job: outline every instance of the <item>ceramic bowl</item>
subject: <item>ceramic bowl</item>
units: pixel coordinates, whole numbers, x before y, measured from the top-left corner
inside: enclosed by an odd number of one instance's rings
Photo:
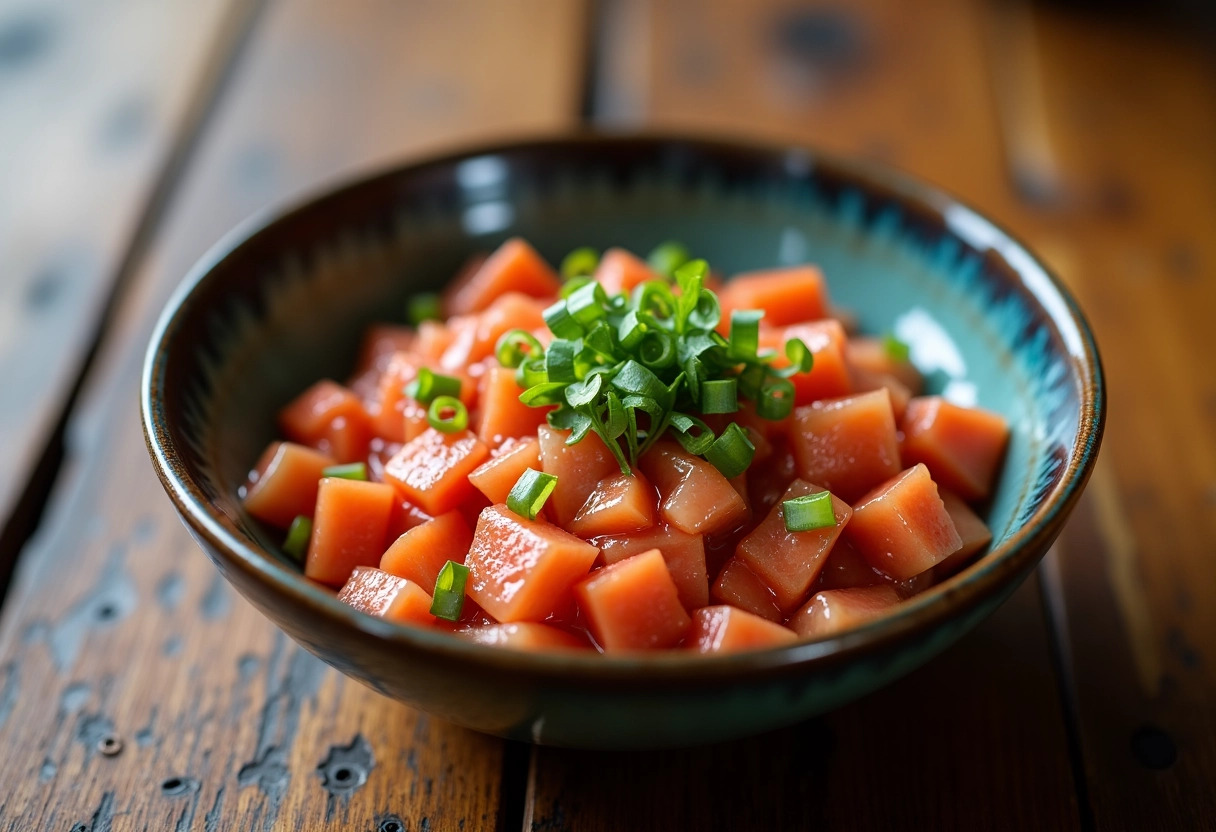
[[[835,159],[809,149],[683,138],[579,136],[472,150],[389,170],[247,223],[221,242],[193,269],[162,315],[147,354],[142,390],[143,422],[152,463],[183,521],[224,577],[289,635],[332,666],[385,694],[462,725],[508,737],[576,747],[672,746],[722,740],[794,723],[865,694],[926,662],[991,613],[1028,576],[1059,531],[1094,465],[1103,425],[1105,393],[1093,336],[1072,298],[1036,257],[991,221],[945,193],[884,169]],[[641,658],[527,653],[472,644],[451,635],[388,623],[343,605],[278,554],[278,540],[242,511],[237,489],[275,430],[275,411],[314,379],[343,376],[353,364],[360,332],[372,320],[400,320],[409,294],[439,287],[468,254],[522,234],[553,262],[574,247],[622,245],[642,253],[668,238],[680,240],[722,272],[812,261],[824,268],[835,303],[856,313],[862,330],[895,333],[907,341],[932,390],[1000,412],[1012,424],[1012,442],[987,519],[995,535],[991,551],[972,566],[871,624],[830,639],[716,658],[673,652]]]

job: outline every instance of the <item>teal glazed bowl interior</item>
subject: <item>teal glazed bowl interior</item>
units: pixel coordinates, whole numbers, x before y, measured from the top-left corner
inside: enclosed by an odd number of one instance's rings
[[[886,170],[837,160],[807,149],[681,138],[580,136],[474,150],[389,170],[247,224],[225,239],[194,268],[164,312],[147,353],[142,392],[143,422],[152,463],[185,524],[225,578],[288,634],[331,665],[382,692],[445,719],[488,733],[549,744],[591,748],[696,745],[789,725],[863,695],[926,662],[991,613],[1029,574],[1058,533],[1094,463],[1105,417],[1102,374],[1092,334],[1071,297],[1034,256],[993,223],[948,195]],[[1000,412],[1013,427],[1008,454],[987,518],[995,536],[991,551],[969,568],[865,627],[825,640],[748,653],[709,657],[674,652],[638,657],[529,653],[473,644],[447,633],[404,627],[359,613],[309,581],[278,550],[279,539],[243,513],[237,489],[275,430],[276,411],[318,377],[343,378],[353,364],[361,332],[370,322],[400,320],[409,294],[442,286],[468,254],[523,235],[553,262],[575,247],[621,245],[641,253],[668,239],[678,239],[722,273],[812,260],[824,269],[834,303],[855,313],[864,332],[894,332],[908,343],[932,390]]]

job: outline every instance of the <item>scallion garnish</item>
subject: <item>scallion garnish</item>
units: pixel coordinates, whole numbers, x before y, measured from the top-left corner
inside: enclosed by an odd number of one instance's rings
[[[910,356],[910,349],[907,343],[901,340],[891,333],[886,333],[883,338],[883,343],[884,349],[888,357],[894,361],[899,362],[905,362],[909,360]]]
[[[458,621],[462,611],[465,597],[465,587],[469,571],[467,566],[448,560],[441,569],[436,580],[430,613],[436,617],[451,621]]]
[[[428,404],[438,397],[443,396],[459,396],[462,386],[460,379],[436,373],[425,367],[419,369],[417,377],[404,388],[404,393],[422,404]]]
[[[732,421],[722,433],[705,452],[705,458],[719,470],[728,479],[743,473],[750,465],[755,454],[755,446],[740,426]]]
[[[570,252],[562,261],[560,268],[561,275],[568,280],[573,278],[590,276],[594,273],[599,263],[599,254],[595,249],[588,247],[581,247]]]
[[[282,548],[288,554],[298,563],[303,562],[311,536],[312,528],[312,521],[308,516],[300,515],[294,518],[289,527]]]
[[[785,525],[790,532],[800,532],[835,526],[836,524],[831,494],[824,491],[788,500],[782,502]]]
[[[465,429],[468,424],[468,412],[464,404],[458,399],[452,396],[439,396],[432,400],[427,411],[427,422],[433,428],[443,433],[454,433]]]
[[[701,412],[707,414],[723,414],[732,413],[738,410],[737,387],[737,380],[732,378],[704,381],[700,386]]]
[[[506,502],[509,509],[516,514],[529,520],[535,520],[543,506],[556,487],[557,479],[556,475],[540,472],[528,467],[509,492]]]
[[[341,464],[327,467],[322,470],[322,476],[354,480],[366,481],[368,479],[366,463],[362,462],[354,462],[356,463]]]
[[[442,320],[441,300],[439,295],[434,293],[424,293],[413,296],[408,302],[407,313],[409,322],[416,326],[427,320]]]
[[[666,277],[671,278],[676,270],[691,258],[685,246],[677,242],[670,241],[657,246],[648,257],[648,263],[653,270]]]
[[[688,453],[705,456],[730,478],[746,469],[755,451],[743,430],[732,424],[719,437],[698,415],[735,413],[741,398],[754,401],[758,415],[773,420],[786,418],[794,406],[794,387],[788,376],[810,370],[813,356],[802,341],[792,338],[786,345],[787,367],[773,368],[771,351],[759,351],[760,310],[732,311],[729,339],[716,332],[722,313],[717,296],[703,285],[710,271],[705,260],[690,260],[684,247],[666,243],[651,254],[651,265],[672,280],[647,280],[627,294],[608,295],[601,284],[580,275],[567,282],[561,298],[542,313],[554,338],[547,348],[523,330],[510,331],[499,340],[497,354],[502,365],[515,368],[523,403],[532,406],[555,406],[546,418],[553,427],[570,431],[569,445],[594,431],[617,460],[622,472],[629,474],[643,454],[661,437],[670,433]]]

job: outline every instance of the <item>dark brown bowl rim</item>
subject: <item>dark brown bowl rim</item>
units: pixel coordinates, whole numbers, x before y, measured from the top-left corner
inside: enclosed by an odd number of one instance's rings
[[[336,624],[405,648],[434,652],[440,657],[538,677],[559,677],[567,683],[684,683],[735,678],[753,681],[772,675],[802,675],[892,648],[901,640],[974,608],[1011,581],[1020,581],[1035,566],[1078,498],[1092,470],[1101,441],[1107,409],[1104,376],[1093,333],[1075,301],[1058,277],[1012,234],[954,195],[885,166],[841,158],[806,145],[764,142],[746,138],[667,133],[609,134],[584,132],[468,147],[349,179],[251,217],[223,237],[191,269],[162,312],[148,346],[141,384],[141,414],[146,444],[156,472],[183,520],[209,543],[227,567],[237,569],[270,590]],[[965,214],[970,228],[984,228],[984,241],[969,239],[956,223],[950,232],[981,253],[999,243],[1003,252],[1017,252],[1017,263],[1001,257],[1063,339],[1080,392],[1079,429],[1064,474],[1024,526],[968,569],[904,602],[893,613],[835,637],[754,651],[712,656],[675,651],[632,655],[526,652],[476,644],[451,634],[387,622],[352,609],[260,549],[232,535],[213,514],[203,493],[192,480],[167,428],[161,395],[171,338],[191,306],[193,290],[219,265],[273,226],[290,222],[330,200],[376,183],[482,156],[506,153],[544,154],[546,150],[571,145],[587,147],[627,145],[661,147],[693,146],[712,151],[740,153],[776,161],[795,153],[814,159],[815,170],[826,170],[870,193],[877,192],[909,209],[943,218],[947,209]]]

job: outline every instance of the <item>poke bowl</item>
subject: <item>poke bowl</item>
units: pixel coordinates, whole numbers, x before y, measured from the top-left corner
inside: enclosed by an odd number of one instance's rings
[[[1029,575],[1061,529],[1095,463],[1106,413],[1102,371],[1091,329],[1066,290],[1021,243],[954,197],[889,170],[834,158],[811,149],[697,138],[581,135],[467,150],[378,173],[242,225],[197,263],[166,307],[148,348],[141,391],[143,426],[153,466],[188,530],[227,580],[286,633],[335,668],[400,701],[478,731],[547,744],[589,748],[678,746],[729,739],[789,725],[857,698],[925,663],[983,620]],[[401,321],[420,298],[441,291],[472,255],[523,247],[537,263],[558,264],[571,251],[661,253],[675,239],[702,264],[694,278],[683,268],[673,298],[717,287],[703,341],[730,359],[732,373],[774,360],[746,339],[745,318],[730,314],[751,275],[815,266],[830,291],[830,310],[855,343],[884,339],[915,372],[916,403],[990,414],[1002,427],[999,455],[971,503],[987,535],[982,551],[929,581],[900,581],[897,601],[846,626],[821,626],[835,596],[820,590],[823,563],[814,564],[787,599],[776,583],[777,623],[804,636],[747,642],[753,649],[721,650],[729,621],[755,617],[722,601],[728,568],[762,565],[773,536],[711,558],[703,580],[715,600],[671,605],[682,629],[655,650],[628,649],[629,629],[609,620],[591,579],[646,568],[667,580],[662,557],[633,554],[618,562],[558,527],[535,487],[533,511],[483,498],[465,518],[477,531],[466,569],[455,560],[418,587],[351,556],[334,576],[320,566],[322,500],[297,562],[294,542],[249,503],[259,456],[276,449],[285,409],[321,379],[345,379],[368,361],[365,333],[372,324]],[[489,591],[474,559],[495,523],[585,547],[587,577],[573,587],[593,650],[506,645],[522,626],[553,630],[503,592]],[[343,585],[352,569],[423,598],[419,620],[459,619],[461,602],[481,616],[479,627],[416,626],[372,610]],[[901,431],[893,478],[863,495],[857,488],[826,523],[843,528],[894,489],[950,476],[931,459],[927,470]],[[691,443],[637,433],[679,464],[722,479],[745,476],[764,427],[735,428],[749,449],[740,468]],[[755,482],[741,486],[754,529],[775,521],[794,534],[790,503],[830,494],[795,478],[759,505]],[[336,506],[351,493],[411,486],[369,460],[352,483],[334,467],[319,481]],[[473,429],[432,408],[416,435],[388,457]],[[634,463],[658,484],[659,513],[677,524],[672,494],[645,460],[617,454],[626,483]],[[614,315],[628,314],[628,293],[609,296],[596,289],[614,334],[605,355],[630,340]],[[521,358],[506,360],[501,339],[482,365],[523,383]],[[854,373],[827,403],[892,392],[880,384],[861,388]],[[452,594],[452,568],[474,571],[451,616],[438,610]],[[492,258],[465,267],[461,285],[484,283]],[[563,315],[578,293],[555,287],[549,300]],[[770,318],[807,299],[796,291],[770,307]],[[885,577],[914,579],[919,568],[895,565]],[[798,419],[821,416],[818,401],[795,410]],[[581,433],[621,437],[598,421]],[[817,622],[807,630],[794,623],[794,607]],[[322,443],[328,462],[350,462]],[[867,546],[858,522],[853,544]]]

